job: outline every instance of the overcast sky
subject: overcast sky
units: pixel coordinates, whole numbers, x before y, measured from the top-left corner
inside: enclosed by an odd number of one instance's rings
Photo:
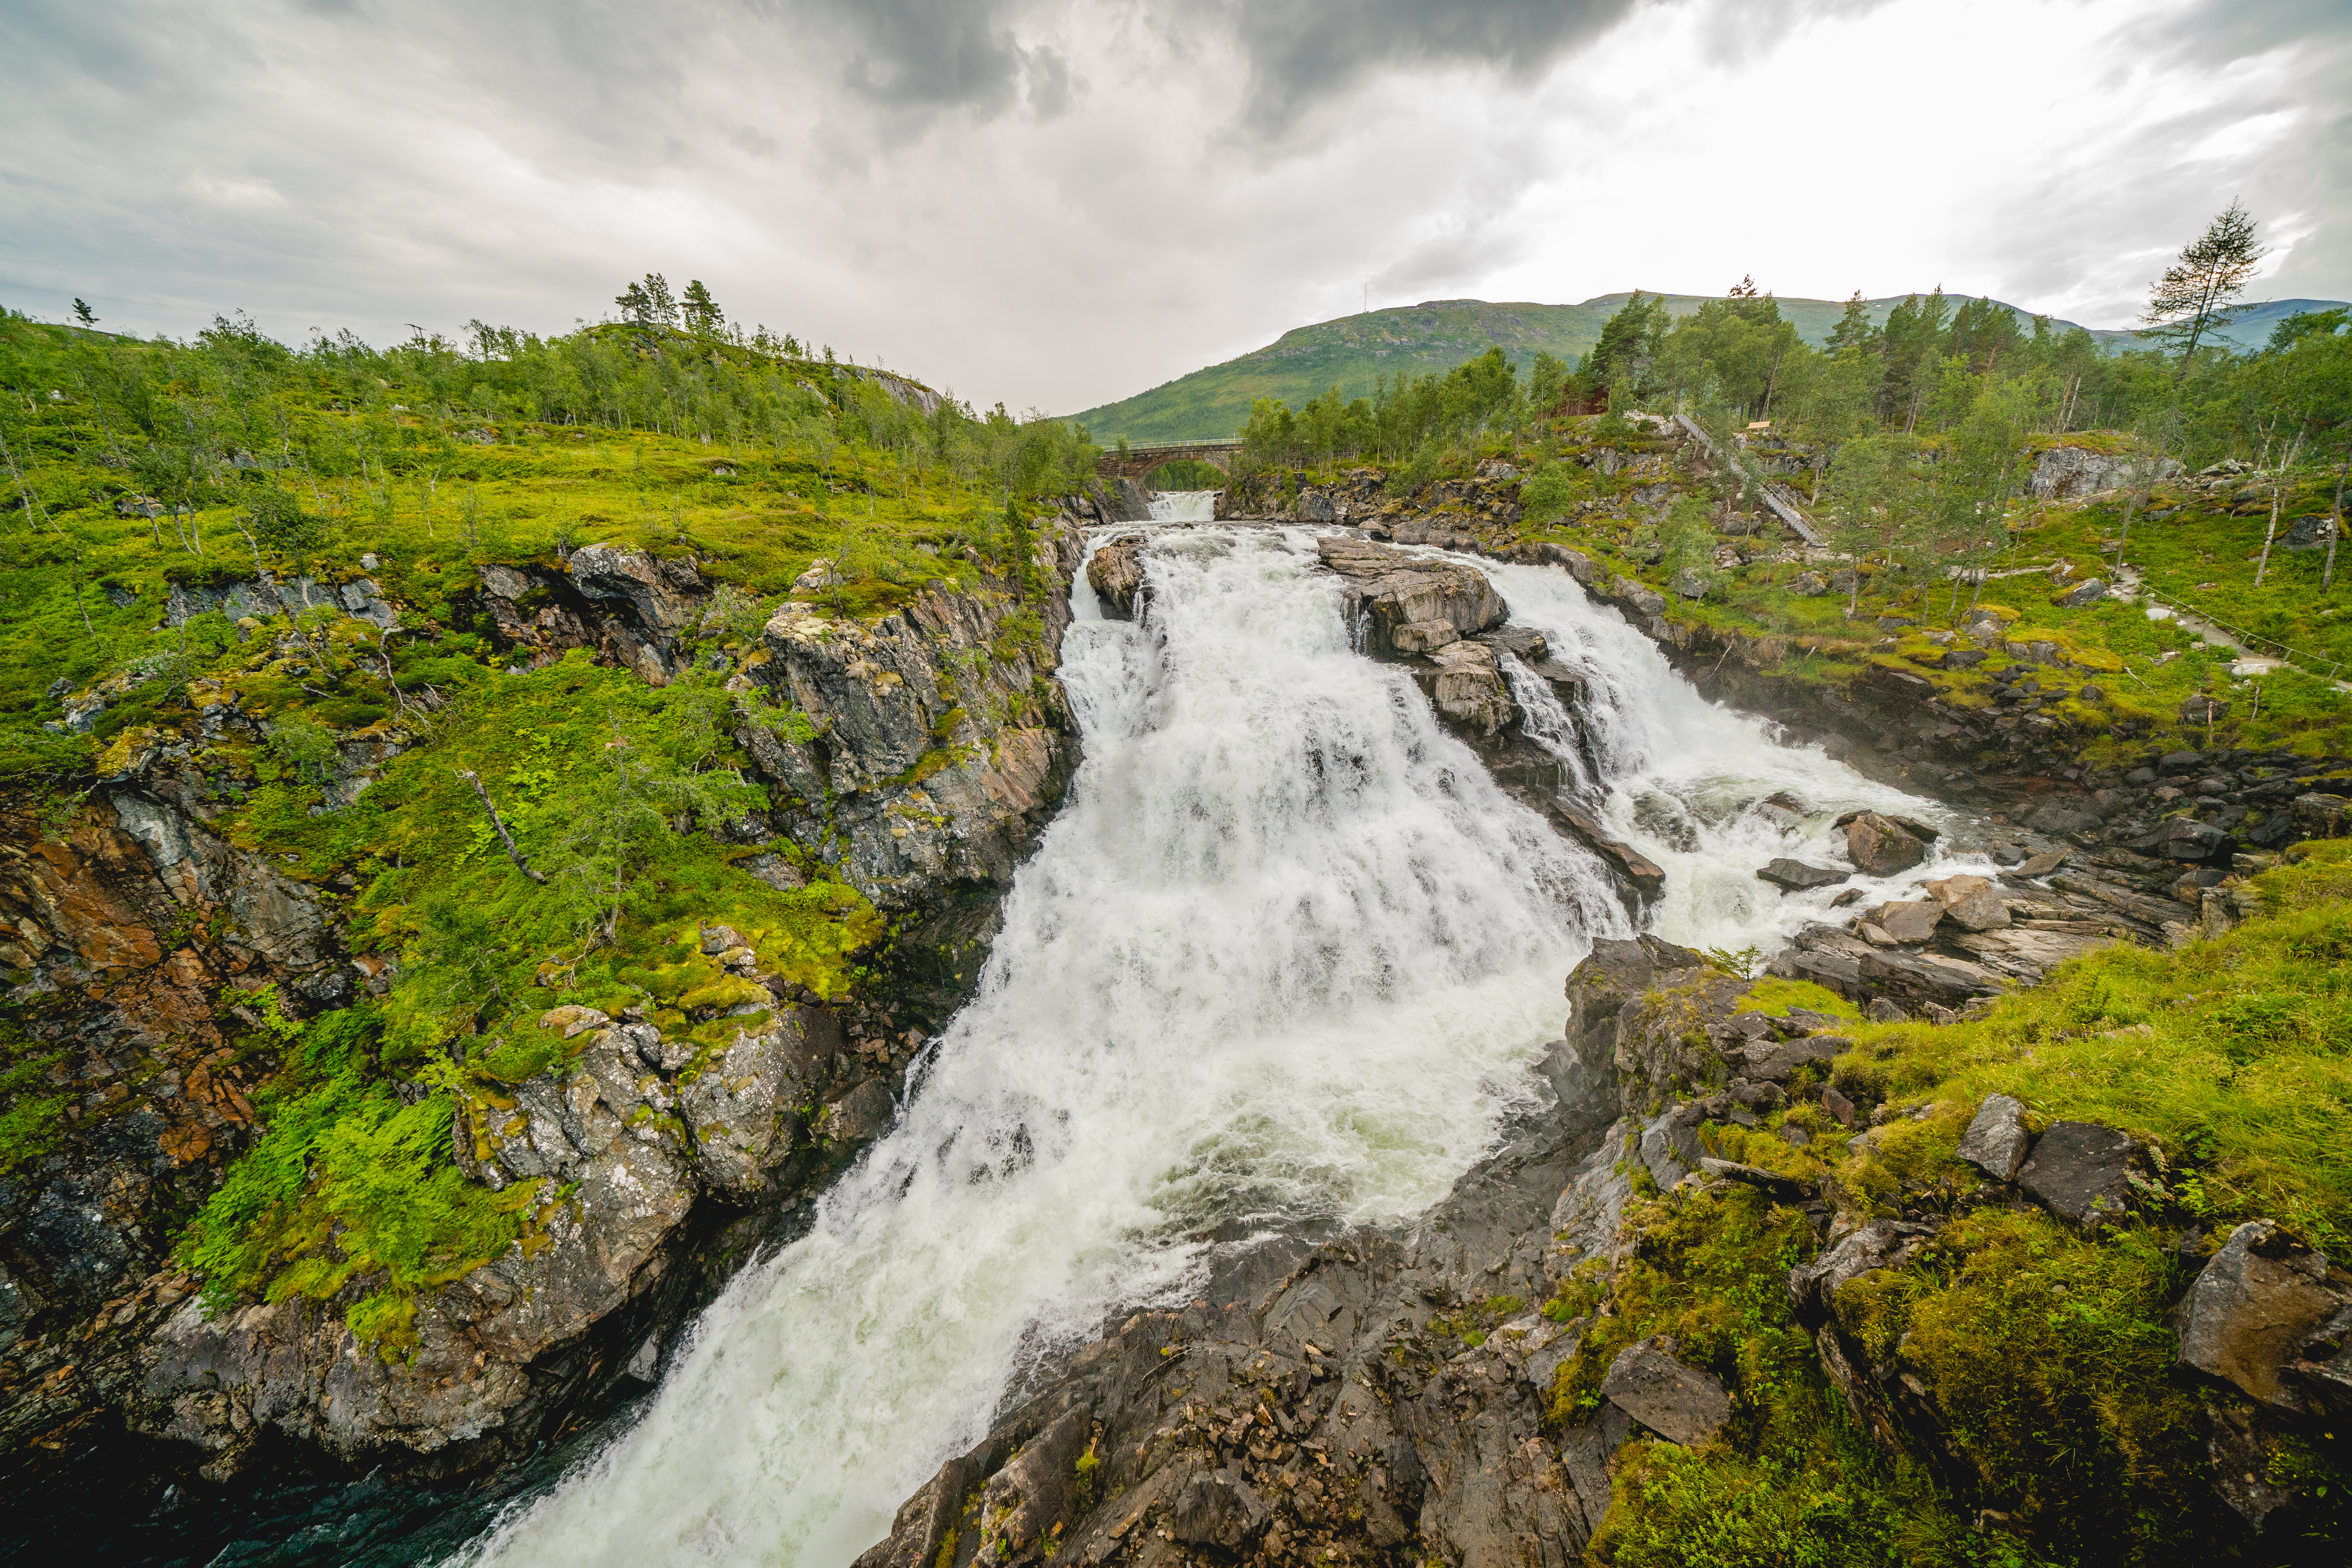
[[[81,295],[113,329],[183,335],[236,308],[283,338],[348,326],[373,342],[483,319],[548,332],[600,317],[632,274],[703,279],[730,314],[915,374],[976,401],[1063,413],[1129,395],[1318,319],[1437,297],[1568,302],[1631,288],[1716,294],[1746,274],[1784,296],[1886,295],[1941,284],[2100,326],[2129,325],[2149,278],[2233,195],[2244,199],[2274,250],[2255,297],[2352,298],[2352,5],[2330,0],[690,0],[655,7],[575,0],[7,0],[0,18],[0,303],[56,320]]]

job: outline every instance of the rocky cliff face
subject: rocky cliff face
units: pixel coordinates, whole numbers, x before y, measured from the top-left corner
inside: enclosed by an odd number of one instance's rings
[[[233,705],[209,710],[201,737],[119,744],[108,774],[65,825],[14,818],[0,851],[0,957],[32,1029],[7,1043],[11,1073],[38,1075],[47,1125],[18,1131],[0,1192],[0,1426],[18,1486],[122,1426],[194,1452],[214,1476],[233,1472],[266,1442],[290,1438],[346,1461],[447,1473],[527,1450],[585,1394],[649,1369],[679,1305],[679,1260],[726,1215],[784,1205],[889,1122],[898,1074],[979,972],[994,899],[1056,804],[1076,756],[1055,670],[1082,534],[1067,510],[1040,525],[1029,601],[1004,584],[929,589],[873,623],[824,618],[788,602],[730,679],[740,714],[790,714],[780,729],[747,716],[740,736],[771,793],[770,827],[835,869],[902,927],[869,990],[827,1005],[761,966],[751,946],[723,925],[703,924],[701,952],[729,977],[732,1031],[666,1032],[637,1009],[558,1008],[539,1022],[570,1039],[568,1061],[499,1095],[478,1089],[461,1107],[447,1151],[474,1184],[529,1198],[526,1240],[422,1297],[396,1344],[362,1343],[345,1318],[365,1279],[327,1298],[208,1305],[171,1258],[173,1237],[258,1133],[255,1093],[277,1066],[253,1032],[390,988],[397,963],[352,933],[342,885],[309,883],[214,831],[241,778],[206,740],[259,738]],[[656,687],[677,678],[713,592],[693,562],[594,545],[548,565],[490,566],[461,605],[491,627],[504,657],[529,666],[584,647]],[[342,771],[378,769],[407,742],[394,724]],[[802,874],[774,854],[745,864],[778,887],[798,887]]]

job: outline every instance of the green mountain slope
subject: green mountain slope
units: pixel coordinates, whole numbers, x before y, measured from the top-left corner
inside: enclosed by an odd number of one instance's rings
[[[1266,347],[1182,376],[1134,396],[1072,416],[1097,442],[1171,440],[1230,436],[1238,430],[1254,398],[1271,395],[1297,406],[1334,384],[1349,396],[1369,395],[1376,380],[1401,370],[1414,375],[1450,369],[1496,343],[1522,362],[1543,351],[1571,360],[1590,349],[1606,321],[1631,296],[1616,292],[1573,305],[1451,300],[1372,311],[1295,329]],[[2264,342],[2275,321],[2299,310],[2327,308],[2340,302],[2293,300],[2251,306],[2224,334],[2242,349]],[[1844,301],[1782,298],[1779,305],[1808,342],[1823,342],[1844,310]],[[2126,347],[2137,340],[2129,331],[2094,331],[2093,335],[2107,347]],[[1881,323],[1906,295],[1868,301],[1873,321]],[[1706,296],[1666,296],[1677,316],[1696,310]]]

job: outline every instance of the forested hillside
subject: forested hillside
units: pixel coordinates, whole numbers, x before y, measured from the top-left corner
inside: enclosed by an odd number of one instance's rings
[[[1387,378],[1449,370],[1495,345],[1523,362],[1542,352],[1572,363],[1594,346],[1606,322],[1633,297],[1619,292],[1569,305],[1444,300],[1378,310],[1293,330],[1265,348],[1170,382],[1145,393],[1070,416],[1101,441],[1144,442],[1229,436],[1238,429],[1255,398],[1271,397],[1297,406],[1333,387],[1345,397],[1371,396]],[[2260,348],[2278,321],[2294,313],[2329,309],[2341,302],[2294,300],[2252,305],[2221,328],[2221,340],[2242,352]],[[1815,348],[1824,346],[1853,302],[1786,298],[1775,302],[1801,342]],[[1864,321],[1881,329],[1910,295],[1860,301]],[[1707,296],[1652,295],[1673,319],[1693,315],[1708,302]],[[2139,345],[2136,331],[2089,331],[2090,341],[2109,351]],[[2032,314],[1996,300],[1976,305],[2006,312],[2029,335],[2034,331]],[[2047,331],[2063,338],[2077,330],[2073,322],[2053,320]],[[1941,299],[1940,288],[1923,298]],[[1964,301],[1948,301],[1947,313]]]

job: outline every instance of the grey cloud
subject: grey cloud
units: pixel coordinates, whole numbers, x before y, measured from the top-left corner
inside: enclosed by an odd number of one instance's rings
[[[902,131],[921,131],[941,113],[959,111],[987,121],[1025,104],[1039,119],[1051,119],[1066,110],[1074,89],[1068,61],[1050,45],[1025,43],[1015,26],[1031,7],[1017,0],[791,0],[782,13],[822,40],[836,58],[840,81],[861,102],[894,118]]]
[[[1305,114],[1385,69],[1489,68],[1519,84],[1530,83],[1570,50],[1614,25],[1634,8],[1633,0],[1206,0],[1197,8],[1230,27],[1249,66],[1244,111],[1248,129],[1261,132],[1287,132]]]

